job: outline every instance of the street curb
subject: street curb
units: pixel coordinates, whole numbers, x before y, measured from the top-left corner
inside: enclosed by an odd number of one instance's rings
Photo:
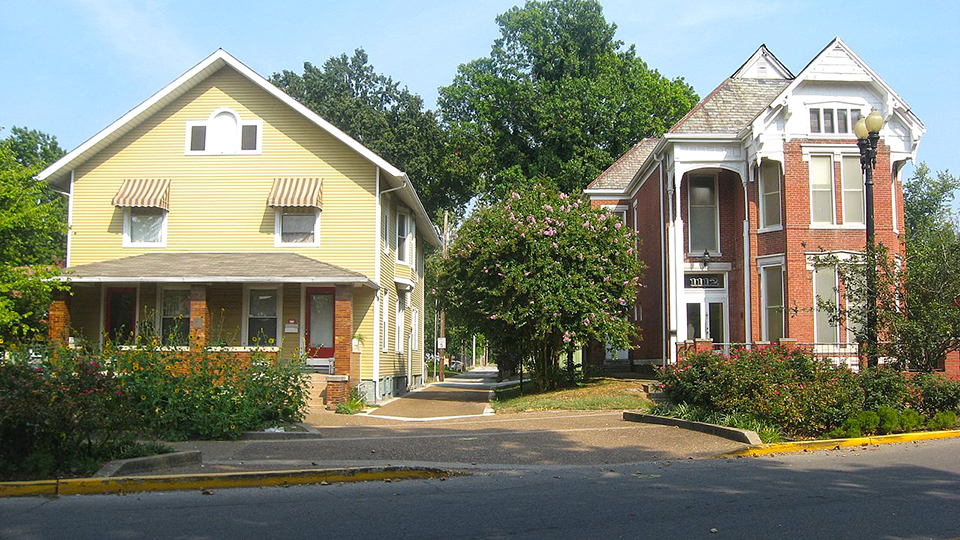
[[[738,442],[759,446],[762,442],[758,434],[753,431],[700,422],[691,421],[669,417],[625,411],[622,418],[627,421],[673,426],[717,436]]]
[[[307,484],[356,482],[386,480],[421,479],[451,476],[455,473],[437,468],[423,467],[363,467],[351,468],[255,472],[188,474],[102,478],[86,478],[21,482],[0,482],[0,497],[110,494],[184,490],[200,490],[248,487],[283,487]]]
[[[176,467],[202,464],[202,451],[182,451],[143,457],[110,461],[94,474],[93,478],[113,477],[153,471]]]
[[[960,438],[960,430],[946,430],[944,431],[922,432],[886,435],[841,439],[835,439],[765,444],[718,456],[722,458],[731,457],[757,456],[775,453],[783,453],[796,452],[844,447],[862,446],[897,443],[952,438]]]
[[[239,436],[238,440],[251,441],[275,441],[298,440],[315,440],[324,438],[321,434],[316,432],[274,432],[253,431],[249,432],[244,432]]]

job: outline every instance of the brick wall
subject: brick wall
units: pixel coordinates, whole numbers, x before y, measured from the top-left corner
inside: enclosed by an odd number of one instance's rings
[[[192,284],[190,291],[190,319],[189,340],[191,349],[198,349],[202,348],[208,344],[210,340],[210,316],[207,298],[207,286],[202,284]]]
[[[360,383],[360,361],[354,361],[354,354],[352,348],[352,338],[354,333],[353,298],[353,286],[337,286],[335,291],[334,340],[334,375],[343,376],[347,380],[334,380],[341,377],[331,377],[327,382],[325,403],[330,407],[345,401],[349,396],[350,389]]]
[[[663,354],[663,303],[662,256],[661,233],[665,234],[665,218],[661,220],[659,184],[661,171],[659,166],[651,174],[635,196],[628,211],[628,221],[640,236],[639,257],[646,267],[641,285],[637,295],[637,300],[642,308],[642,320],[637,322],[641,337],[636,348],[630,352],[631,359],[648,359],[661,358]],[[633,204],[637,205],[637,223],[633,223],[634,217]]]
[[[71,320],[70,305],[70,299],[68,291],[55,291],[52,295],[52,299],[49,311],[48,320],[48,338],[50,345],[54,345],[59,344],[66,345],[70,335]]]

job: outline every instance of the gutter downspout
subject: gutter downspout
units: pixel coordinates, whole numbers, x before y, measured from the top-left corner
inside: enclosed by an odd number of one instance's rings
[[[372,375],[374,387],[374,401],[379,402],[380,398],[380,365],[381,355],[380,332],[382,324],[380,320],[382,297],[381,291],[375,291],[374,313],[373,350],[373,360]],[[380,186],[380,167],[376,167],[375,182],[375,193],[377,193],[375,208],[376,213],[375,220],[376,225],[374,246],[375,250],[375,282],[379,288],[381,280],[382,248],[380,244],[382,226],[382,212]]]

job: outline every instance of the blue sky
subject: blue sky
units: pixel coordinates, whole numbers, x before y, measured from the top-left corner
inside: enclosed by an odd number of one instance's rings
[[[494,18],[519,2],[512,0],[475,0],[460,2],[425,0],[351,2],[326,0],[287,2],[116,0],[32,1],[0,0],[0,74],[0,127],[25,126],[54,134],[64,147],[71,150],[221,46],[264,76],[283,69],[300,70],[304,60],[319,64],[330,56],[364,47],[376,69],[400,81],[434,107],[438,87],[450,84],[459,64],[487,55],[498,31]],[[649,65],[669,77],[683,76],[703,97],[732,72],[763,42],[796,74],[835,36],[840,36],[909,103],[928,129],[918,156],[935,170],[947,169],[960,174],[960,109],[955,105],[960,85],[960,50],[953,32],[960,26],[960,2],[944,0],[918,2],[687,0],[681,2],[602,0],[606,19],[618,25],[618,39],[633,45]]]

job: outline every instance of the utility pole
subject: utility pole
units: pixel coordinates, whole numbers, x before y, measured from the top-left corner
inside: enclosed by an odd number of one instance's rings
[[[445,210],[444,217],[444,223],[442,243],[442,254],[445,259],[447,255],[448,223],[449,212]],[[444,369],[446,364],[445,351],[445,347],[440,348],[440,359],[439,380],[444,381]],[[443,344],[446,345],[445,340],[445,310],[441,309],[440,314],[440,327],[439,336],[444,340]]]

